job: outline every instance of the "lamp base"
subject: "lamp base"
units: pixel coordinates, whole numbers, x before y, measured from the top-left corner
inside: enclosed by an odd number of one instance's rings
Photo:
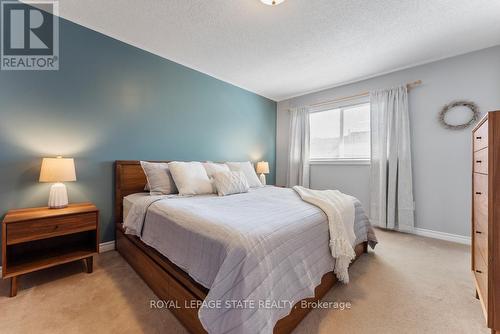
[[[49,208],[53,209],[57,209],[64,208],[68,206],[68,199],[66,186],[62,183],[56,183],[51,186],[50,191],[48,205]]]
[[[259,178],[261,183],[263,184],[261,185],[266,185],[266,175],[262,173],[263,174],[260,174]]]

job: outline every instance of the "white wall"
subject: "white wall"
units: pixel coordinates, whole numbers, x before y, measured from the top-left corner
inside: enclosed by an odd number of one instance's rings
[[[412,146],[416,227],[420,228],[466,236],[470,236],[471,166],[471,140],[470,129],[454,131],[444,129],[437,123],[437,115],[442,106],[456,99],[467,99],[477,103],[482,114],[492,110],[500,110],[500,46],[487,49],[399,71],[371,79],[290,99],[278,103],[277,124],[277,184],[286,184],[286,174],[288,139],[288,115],[287,110],[291,107],[307,105],[327,100],[348,96],[373,89],[390,87],[420,79],[424,83],[410,91],[409,97],[412,138]],[[358,197],[364,205],[368,208],[369,194],[369,166],[321,165],[314,165],[311,169],[311,187],[319,189],[329,188],[338,189]]]

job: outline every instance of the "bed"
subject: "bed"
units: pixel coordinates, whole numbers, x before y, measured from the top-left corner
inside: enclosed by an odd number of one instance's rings
[[[115,205],[117,249],[160,299],[175,301],[177,307],[170,309],[191,333],[217,332],[242,333],[259,332],[290,333],[311,309],[302,300],[315,301],[323,297],[337,280],[328,268],[332,265],[325,237],[325,216],[321,210],[300,200],[292,189],[269,187],[255,189],[246,194],[233,195],[222,198],[215,196],[197,196],[193,198],[155,197],[142,194],[146,179],[138,161],[117,161],[115,165]],[[288,307],[267,309],[263,308],[232,307],[222,311],[216,307],[209,307],[209,302],[221,301],[278,299],[282,295],[292,302]],[[361,207],[357,202],[356,211],[358,218],[358,230],[355,250],[357,257],[367,250],[368,242],[373,248],[377,240]],[[124,212],[129,215],[124,228]],[[292,258],[300,260],[289,264]],[[136,226],[130,221],[137,221]]]

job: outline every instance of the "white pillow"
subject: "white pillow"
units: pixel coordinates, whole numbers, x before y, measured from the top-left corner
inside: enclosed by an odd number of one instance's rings
[[[214,193],[213,192],[212,184],[201,162],[179,162],[175,161],[168,164],[171,173],[177,187],[180,195],[193,195]]]
[[[218,163],[208,162],[204,162],[203,165],[206,171],[209,178],[213,178],[215,173],[220,172],[225,172],[223,171],[229,172],[230,170],[228,166],[224,164]]]
[[[249,188],[246,176],[243,172],[239,171],[235,172],[227,171],[225,172],[218,172],[214,174],[214,184],[217,190],[218,196],[224,196],[233,194],[244,193],[248,192]]]
[[[226,162],[231,171],[242,171],[247,179],[250,188],[258,187],[262,187],[262,184],[258,178],[252,163],[248,161],[246,162]]]
[[[172,194],[177,192],[176,186],[173,180],[167,163],[154,163],[143,161],[139,162],[145,174],[147,179],[147,183],[145,189],[149,190],[151,195]]]

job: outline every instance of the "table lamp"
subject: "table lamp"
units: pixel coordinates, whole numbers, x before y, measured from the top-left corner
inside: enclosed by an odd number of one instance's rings
[[[256,171],[259,175],[260,173],[259,178],[260,180],[263,185],[266,185],[266,178],[265,174],[269,174],[269,163],[265,161],[257,162]]]
[[[68,203],[68,199],[66,186],[62,182],[76,181],[75,167],[73,158],[64,158],[60,157],[54,158],[43,158],[40,173],[39,182],[54,182],[50,189],[50,192],[48,204],[49,208],[57,209],[67,207]]]

